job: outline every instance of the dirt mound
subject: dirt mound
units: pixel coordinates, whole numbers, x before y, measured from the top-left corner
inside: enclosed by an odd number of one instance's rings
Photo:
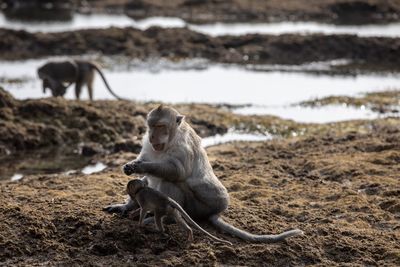
[[[154,27],[145,31],[129,28],[90,29],[71,32],[51,33],[30,33],[19,31],[0,29],[0,58],[5,59],[22,59],[61,55],[80,55],[94,52],[106,55],[122,55],[142,59],[158,57],[171,59],[196,58],[205,58],[215,62],[246,64],[300,64],[315,61],[324,61],[338,59],[348,59],[364,65],[371,65],[382,70],[397,69],[400,64],[400,40],[395,38],[360,37],[349,35],[313,35],[309,36],[291,35],[272,36],[266,35],[257,35],[213,37],[194,32],[186,28],[166,29]]]
[[[126,101],[82,101],[66,100],[62,98],[50,98],[20,101],[15,99],[6,91],[0,88],[0,155],[5,155],[11,152],[58,146],[69,146],[75,149],[82,148],[82,153],[89,156],[104,150],[114,152],[125,151],[136,152],[140,151],[140,142],[138,141],[145,131],[145,117],[147,113],[156,104],[143,104]],[[198,117],[187,118],[201,136],[206,136],[225,133],[228,127],[221,122],[217,123],[207,122],[202,116],[211,116],[214,109],[210,107],[207,112]]]
[[[195,232],[195,242],[189,247],[184,246],[185,233],[174,224],[168,226],[169,237],[164,237],[154,231],[153,224],[140,229],[135,221],[106,214],[101,211],[102,207],[111,203],[120,202],[124,199],[124,188],[130,177],[123,176],[119,170],[119,165],[133,158],[133,154],[117,154],[109,156],[116,167],[96,175],[47,175],[26,177],[18,183],[4,182],[0,184],[0,264],[18,266],[39,264],[52,265],[104,265],[111,266],[132,265],[160,265],[175,266],[200,265],[293,266],[319,264],[325,266],[359,265],[390,266],[400,265],[399,183],[398,179],[400,154],[400,126],[382,124],[363,134],[355,133],[340,135],[316,135],[298,139],[277,140],[261,143],[237,143],[213,147],[208,150],[213,168],[231,195],[231,206],[224,216],[226,220],[241,228],[258,233],[275,233],[297,227],[305,231],[305,236],[293,238],[279,244],[250,244],[217,232],[207,223],[200,223],[209,231],[234,243],[233,247],[214,243],[199,232]]]

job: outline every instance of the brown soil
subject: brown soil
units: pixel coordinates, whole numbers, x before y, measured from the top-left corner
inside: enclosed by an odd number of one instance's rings
[[[131,153],[123,153],[107,156],[112,168],[95,175],[43,175],[27,177],[18,183],[0,182],[0,265],[12,266],[47,265],[123,266],[128,265],[152,266],[235,265],[258,266],[294,266],[311,265],[334,266],[393,266],[400,265],[400,185],[399,181],[400,161],[400,125],[398,119],[394,125],[381,121],[364,133],[316,135],[293,139],[285,139],[259,143],[237,143],[218,146],[208,149],[213,169],[231,194],[231,206],[224,216],[226,220],[239,227],[256,233],[275,233],[297,227],[305,231],[305,235],[288,240],[279,244],[250,244],[217,232],[208,223],[201,223],[207,230],[234,243],[232,247],[215,243],[195,231],[195,242],[187,248],[184,244],[185,234],[173,224],[168,226],[169,237],[163,237],[155,231],[152,225],[139,229],[137,222],[103,213],[100,209],[108,204],[123,201],[125,185],[130,178],[121,174],[119,169],[122,164],[136,156]]]
[[[346,59],[358,62],[358,69],[364,65],[385,70],[399,69],[400,64],[400,39],[371,37],[365,38],[349,35],[312,35],[308,36],[292,35],[271,36],[267,35],[257,35],[212,37],[191,31],[187,29],[164,29],[155,27],[144,31],[131,28],[123,28],[95,29],[56,33],[31,33],[19,31],[0,29],[0,58],[10,60],[44,57],[62,55],[78,55],[96,53],[107,55],[121,55],[139,59],[158,58],[180,59],[189,58],[204,58],[214,62],[245,64],[300,64],[315,61],[323,61],[339,59]]]
[[[97,153],[126,151],[137,152],[141,149],[139,140],[145,130],[145,117],[149,109],[157,104],[142,104],[126,101],[71,101],[60,98],[52,98],[20,101],[15,99],[4,89],[0,88],[0,156],[19,151],[60,146],[70,146],[74,149],[81,148],[83,154],[91,155]],[[200,136],[208,136],[227,132],[227,126],[220,120],[215,124],[211,121],[205,121],[207,117],[213,118],[212,112],[217,109],[211,107],[208,111],[197,117],[187,117]],[[196,110],[202,109],[200,105]]]
[[[47,19],[71,19],[71,13],[75,11],[86,12],[102,12],[125,13],[137,19],[153,16],[166,16],[179,17],[188,21],[198,23],[227,22],[255,22],[278,21],[318,21],[322,22],[354,24],[363,23],[381,23],[399,20],[400,8],[400,0],[383,1],[377,0],[289,0],[285,1],[273,0],[266,1],[252,0],[171,0],[167,1],[161,0],[102,0],[86,1],[72,0],[59,2],[54,0],[39,1],[35,0],[21,1],[23,5],[15,5],[13,1],[1,0],[0,2],[9,4],[4,10],[8,17],[15,18],[31,19],[34,14],[40,15],[41,19],[45,15]],[[45,2],[53,2],[53,8],[50,13],[45,7]],[[42,12],[31,12],[35,5]]]

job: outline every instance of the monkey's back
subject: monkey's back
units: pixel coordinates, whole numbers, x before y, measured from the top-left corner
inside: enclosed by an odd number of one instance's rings
[[[136,200],[138,201],[139,205],[144,204],[151,208],[153,210],[167,210],[168,206],[170,206],[170,203],[168,197],[162,193],[158,191],[148,187],[145,187],[136,194]],[[148,200],[148,198],[151,198],[151,201]]]

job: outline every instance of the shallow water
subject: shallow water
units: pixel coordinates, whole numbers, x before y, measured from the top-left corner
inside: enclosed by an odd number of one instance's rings
[[[245,115],[262,115],[266,114],[270,115],[274,115],[284,119],[290,119],[298,122],[311,123],[325,123],[341,121],[361,119],[373,119],[379,117],[380,115],[364,107],[357,108],[345,105],[330,105],[322,107],[314,107],[316,108],[289,105],[291,106],[249,106],[236,109],[233,110],[234,113]]]
[[[269,135],[254,134],[246,133],[241,133],[233,131],[231,131],[223,135],[217,134],[217,135],[204,138],[202,138],[202,146],[204,147],[208,147],[230,142],[239,141],[264,141],[271,140],[273,136]]]
[[[378,36],[381,37],[400,37],[400,23],[396,23],[377,25],[360,25],[354,26],[336,25],[311,22],[280,22],[278,23],[236,23],[230,24],[224,23],[220,23],[201,25],[190,25],[189,28],[196,31],[213,36],[231,35],[260,34],[280,35],[281,34],[300,34],[304,35],[309,34],[327,34],[331,35],[338,34],[351,34],[366,37]]]
[[[90,158],[81,156],[67,147],[57,147],[59,148],[47,149],[43,149],[34,151],[14,154],[6,157],[0,158],[1,165],[0,166],[0,180],[7,180],[18,181],[27,175],[40,174],[49,174],[60,173],[75,170],[80,170],[89,164]]]
[[[99,172],[105,169],[107,166],[101,162],[96,162],[98,163],[88,165],[81,170],[82,173],[85,174],[91,174]]]
[[[177,18],[157,17],[154,17],[137,21],[132,19],[125,15],[101,14],[94,14],[90,15],[80,14],[74,14],[71,21],[47,22],[27,22],[12,20],[7,20],[4,15],[0,12],[0,27],[5,28],[19,30],[25,30],[31,32],[53,32],[70,31],[82,29],[104,28],[115,27],[132,27],[144,30],[152,26],[157,26],[166,28],[177,27],[184,27],[186,23],[182,20]]]
[[[156,66],[158,62],[134,65],[129,68],[122,68],[117,71],[104,69],[105,74],[114,91],[119,95],[128,99],[143,101],[161,101],[169,103],[194,102],[199,103],[222,103],[242,105],[251,104],[250,108],[244,108],[235,111],[244,114],[269,114],[304,122],[330,122],[343,120],[373,118],[379,115],[366,109],[358,109],[341,106],[337,107],[327,107],[316,109],[301,107],[291,107],[292,104],[311,99],[335,95],[356,96],[361,93],[384,90],[400,87],[400,76],[393,74],[362,74],[355,76],[339,76],[319,75],[299,72],[275,71],[251,71],[239,66],[212,65],[204,69],[190,69],[186,70],[178,67],[182,64],[183,68],[187,68],[190,64],[170,62],[167,70],[153,68],[152,64]],[[43,96],[40,82],[36,77],[36,68],[45,62],[45,60],[30,60],[18,62],[0,62],[0,77],[17,78],[23,76],[28,82],[20,84],[3,84],[16,98],[23,99],[50,96],[49,92]],[[94,99],[113,99],[98,75],[96,74]],[[74,99],[74,91],[71,86],[66,94],[67,98]],[[84,88],[83,99],[87,99],[87,92]]]
[[[7,20],[4,15],[0,12],[0,27],[5,28],[23,30],[34,32],[51,32],[68,31],[91,28],[126,27],[133,27],[144,30],[152,26],[156,26],[165,28],[178,27],[187,27],[195,31],[214,36],[228,35],[263,34],[270,34],[275,35],[292,33],[297,34],[313,34],[317,33],[330,34],[353,34],[366,37],[371,36],[396,37],[400,37],[400,23],[395,23],[375,25],[358,25],[354,26],[336,25],[311,22],[289,22],[267,23],[218,23],[197,25],[187,23],[183,20],[179,18],[167,17],[153,17],[142,20],[135,20],[125,15],[101,14],[74,14],[71,21],[55,22],[50,23],[46,22],[23,22],[12,20]]]

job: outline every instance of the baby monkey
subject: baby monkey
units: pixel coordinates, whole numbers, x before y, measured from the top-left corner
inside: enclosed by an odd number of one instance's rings
[[[218,238],[209,233],[192,220],[190,217],[177,202],[160,192],[148,187],[145,181],[139,179],[135,179],[128,182],[127,191],[131,198],[136,200],[140,207],[136,210],[132,212],[131,216],[136,216],[140,213],[139,225],[142,226],[146,215],[149,212],[154,213],[154,217],[157,229],[163,233],[164,231],[163,218],[168,215],[175,218],[176,222],[188,231],[188,241],[193,242],[193,232],[187,222],[210,237],[215,240],[226,244],[233,245],[229,242]]]

